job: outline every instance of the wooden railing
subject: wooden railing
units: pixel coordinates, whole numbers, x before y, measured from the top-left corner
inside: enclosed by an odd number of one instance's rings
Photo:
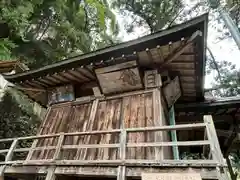
[[[5,154],[5,161],[0,162],[1,165],[17,164],[22,165],[75,165],[87,165],[116,166],[185,166],[225,166],[223,159],[217,139],[215,130],[211,123],[206,120],[204,123],[188,124],[170,126],[152,127],[131,128],[121,129],[116,129],[101,131],[82,132],[66,133],[61,133],[55,134],[34,136],[14,138],[4,139],[0,139],[0,143],[10,142],[11,144],[10,148],[0,150],[0,154]],[[161,160],[127,159],[126,156],[126,148],[141,147],[165,147],[169,146],[205,146],[203,147],[210,146],[210,159],[198,160]],[[199,128],[205,128],[205,134],[207,138],[203,140],[199,141],[189,141],[167,142],[155,142],[133,143],[127,143],[127,137],[129,133],[143,132],[147,132],[179,130],[188,130],[197,129]],[[80,149],[83,148],[118,148],[119,158],[115,160],[61,160],[59,157],[61,151],[68,149]],[[99,135],[108,134],[112,134],[114,133],[119,134],[120,139],[119,143],[111,144],[89,144],[67,145],[63,144],[64,139],[69,136],[81,136],[92,135],[101,134]],[[54,154],[52,158],[48,159],[32,160],[28,158],[21,160],[13,160],[12,158],[14,153],[26,152],[29,154],[37,150],[54,150]],[[17,148],[18,142],[26,140],[32,140],[34,144],[34,140],[39,140],[53,137],[58,139],[57,145],[53,146],[40,147],[32,146],[28,148]]]

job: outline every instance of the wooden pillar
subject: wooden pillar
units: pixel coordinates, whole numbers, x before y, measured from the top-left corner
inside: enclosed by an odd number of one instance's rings
[[[1,167],[0,165],[0,180],[4,180],[4,171],[6,167],[6,165],[2,165]]]
[[[119,136],[120,138],[120,143],[119,156],[120,160],[124,161],[126,158],[126,152],[127,136],[127,132],[125,128],[125,124],[123,114],[124,109],[123,104],[122,102],[121,107],[121,111],[120,124],[121,132]],[[119,166],[118,169],[117,180],[125,180],[126,178],[126,167],[124,164],[123,166]]]
[[[11,161],[14,153],[14,151],[18,143],[18,139],[15,139],[12,143],[8,152],[5,158],[5,163],[8,163],[6,162]],[[0,180],[4,180],[4,171],[6,167],[6,165],[2,165],[1,167],[0,165]]]
[[[215,128],[213,120],[211,115],[205,115],[204,117],[204,121],[206,124],[206,128],[207,136],[210,142],[210,146],[212,154],[214,160],[217,160],[220,164],[224,164],[224,160],[221,150],[218,140],[217,134]]]
[[[48,168],[48,170],[45,180],[55,180],[56,178],[56,176],[54,172],[55,172],[55,167],[52,167]]]
[[[10,148],[5,158],[5,162],[10,161],[11,161],[14,153],[14,149],[16,148],[18,141],[18,139],[15,139],[12,143]]]
[[[232,180],[237,180],[237,173],[234,173],[230,160],[228,155],[226,158],[226,160],[228,167],[229,172]]]
[[[153,92],[153,108],[154,112],[153,116],[154,122],[154,126],[163,126],[162,110],[161,99],[161,94],[159,89],[157,88],[155,88]],[[158,160],[162,160],[164,157],[164,151],[162,147],[155,147],[155,159]],[[163,134],[166,132],[160,131],[156,131],[155,133],[154,131],[154,136],[155,142],[160,142],[164,141],[163,136]]]
[[[174,106],[172,105],[171,109],[170,107],[169,116],[169,121],[170,125],[175,125],[175,119]],[[178,146],[172,146],[173,154],[175,160],[179,160],[179,151]],[[172,130],[171,133],[171,138],[172,142],[177,142],[177,135],[176,130]]]
[[[213,120],[211,115],[205,115],[204,117],[204,121],[206,124],[206,131],[208,139],[210,142],[210,151],[212,154],[213,160],[218,161],[216,162],[220,164],[218,165],[221,167],[217,167],[217,169],[219,172],[219,179],[222,180],[227,180],[228,178],[228,176],[226,170],[223,166],[224,165],[225,165],[224,159],[222,154],[218,139],[214,124]]]

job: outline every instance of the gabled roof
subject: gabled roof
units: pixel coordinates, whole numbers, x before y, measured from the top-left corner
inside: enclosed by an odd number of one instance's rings
[[[21,73],[12,75],[4,76],[8,81],[25,87],[46,88],[68,83],[74,83],[83,84],[87,82],[92,82],[97,81],[94,70],[96,67],[123,62],[130,60],[137,60],[140,69],[147,69],[164,67],[162,70],[174,71],[180,75],[180,80],[182,84],[183,94],[182,100],[192,101],[203,100],[203,92],[205,64],[205,55],[208,18],[208,13],[179,25],[174,26],[168,29],[164,30],[130,41],[113,46],[104,48],[99,50],[73,57],[67,59],[51,65]],[[201,36],[196,36],[193,38],[196,32],[201,32]],[[178,53],[178,57],[172,57]],[[40,100],[35,96],[33,97],[37,100]],[[169,61],[167,65],[165,61]],[[29,94],[30,92],[25,92]]]

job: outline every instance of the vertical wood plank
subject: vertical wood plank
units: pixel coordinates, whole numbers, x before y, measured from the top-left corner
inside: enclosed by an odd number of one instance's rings
[[[43,134],[41,133],[45,130],[43,129],[46,129],[46,125],[48,122],[47,120],[49,116],[52,111],[52,108],[50,107],[49,106],[45,115],[45,119],[44,117],[43,119],[40,126],[39,133],[38,131],[37,135]],[[32,144],[31,147],[31,148],[27,156],[26,160],[28,161],[32,159],[32,157],[34,157],[39,153],[37,153],[32,149],[38,146],[37,145],[39,141],[38,139],[35,139]]]
[[[137,110],[139,103],[138,104],[139,95],[134,95],[130,97],[132,98],[131,99],[130,104],[131,102],[130,108],[131,106],[130,113],[130,124],[129,128],[133,128],[137,126]],[[128,133],[129,144],[130,143],[135,143],[137,142],[137,138],[136,134],[138,133]],[[129,148],[130,157],[131,159],[135,159],[136,157],[136,148]]]
[[[122,99],[118,99],[116,103],[115,102],[115,106],[114,117],[112,123],[112,129],[119,129],[120,127],[120,123],[122,122],[119,122],[124,120],[122,118],[121,120],[122,106]],[[120,138],[119,134],[111,134],[111,139],[110,143],[119,143],[120,141],[119,136]],[[115,148],[113,150],[112,148],[111,155],[111,159],[113,159],[113,160],[118,158],[118,153],[117,155],[118,150],[119,149]]]
[[[108,105],[107,101],[102,101],[99,103],[98,110],[96,116],[96,120],[94,120],[98,122],[98,130],[103,130],[105,127],[106,120],[108,116]],[[98,149],[97,158],[99,159],[103,159],[104,154],[104,150],[105,149],[102,148]],[[100,144],[105,143],[105,139],[104,135],[99,135],[97,139],[98,139],[99,143]]]
[[[82,132],[86,131],[87,124],[89,120],[90,114],[92,109],[92,105],[94,104],[90,103],[87,105],[87,109],[85,114],[85,110],[83,114],[80,107],[80,110],[78,106],[77,110],[78,114],[77,119],[78,118],[81,119],[80,124],[78,124],[78,129],[81,133]],[[84,149],[80,148],[81,149],[78,149],[76,154],[75,159],[81,160],[83,159],[81,159],[84,152]],[[78,142],[78,144],[83,144],[86,137],[87,136],[80,136]],[[80,114],[80,117],[78,117],[79,116]]]
[[[131,103],[130,99],[131,100],[129,96],[128,97],[124,97],[122,101],[122,109],[120,123],[121,121],[120,128],[122,129],[129,128],[130,126],[130,117]],[[131,157],[129,151],[130,153],[129,148],[127,148],[127,157],[125,158],[129,158]],[[128,137],[126,141],[129,142],[129,134]]]
[[[91,131],[92,129],[96,114],[99,102],[99,99],[97,99],[93,101],[93,103],[90,115],[88,124],[87,131]],[[86,148],[85,150],[82,157],[83,160],[87,159],[88,150]],[[91,138],[89,134],[85,139],[84,143],[89,144],[90,138]]]
[[[145,121],[145,127],[149,127],[154,126],[153,119],[153,105],[152,94],[145,94],[145,116],[146,114]],[[146,159],[151,160],[155,159],[154,158],[154,148],[152,147],[146,147]],[[144,133],[146,137],[146,142],[154,142],[154,132],[146,132]]]
[[[161,108],[160,93],[160,91],[156,88],[155,90],[154,88],[152,100],[153,100],[153,109],[154,113],[153,114],[153,118],[154,126],[161,126],[163,122],[162,121],[161,110],[162,106]],[[155,159],[158,160],[163,159],[163,148],[161,147],[155,147]],[[155,131],[154,134],[154,141],[157,142],[162,142],[163,140],[163,132],[157,131]]]
[[[144,94],[141,94],[139,98],[138,104],[137,115],[137,127],[144,127],[145,125],[145,109],[144,104],[145,106],[144,101]],[[136,150],[136,155],[137,153],[136,158],[139,159],[145,159],[145,148],[143,147],[137,147]],[[141,143],[145,142],[145,140],[144,133],[142,132],[138,132],[137,135],[137,142],[141,142]]]

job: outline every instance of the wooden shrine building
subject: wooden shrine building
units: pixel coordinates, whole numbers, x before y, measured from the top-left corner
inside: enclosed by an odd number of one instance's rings
[[[172,175],[172,179],[228,179],[226,174],[227,164],[225,159],[230,151],[228,147],[238,145],[231,142],[237,138],[236,124],[240,101],[235,103],[218,101],[207,101],[204,97],[204,80],[208,15],[206,14],[189,21],[138,39],[102,49],[75,57],[38,69],[5,76],[7,80],[22,88],[24,92],[31,98],[48,108],[47,114],[35,136],[4,139],[0,139],[5,145],[0,151],[6,157],[1,163],[1,176],[22,179],[43,177],[48,180],[59,179],[115,179],[119,180],[128,179],[146,179],[150,178],[166,179],[169,173],[180,173]],[[24,142],[28,147],[21,147]]]

